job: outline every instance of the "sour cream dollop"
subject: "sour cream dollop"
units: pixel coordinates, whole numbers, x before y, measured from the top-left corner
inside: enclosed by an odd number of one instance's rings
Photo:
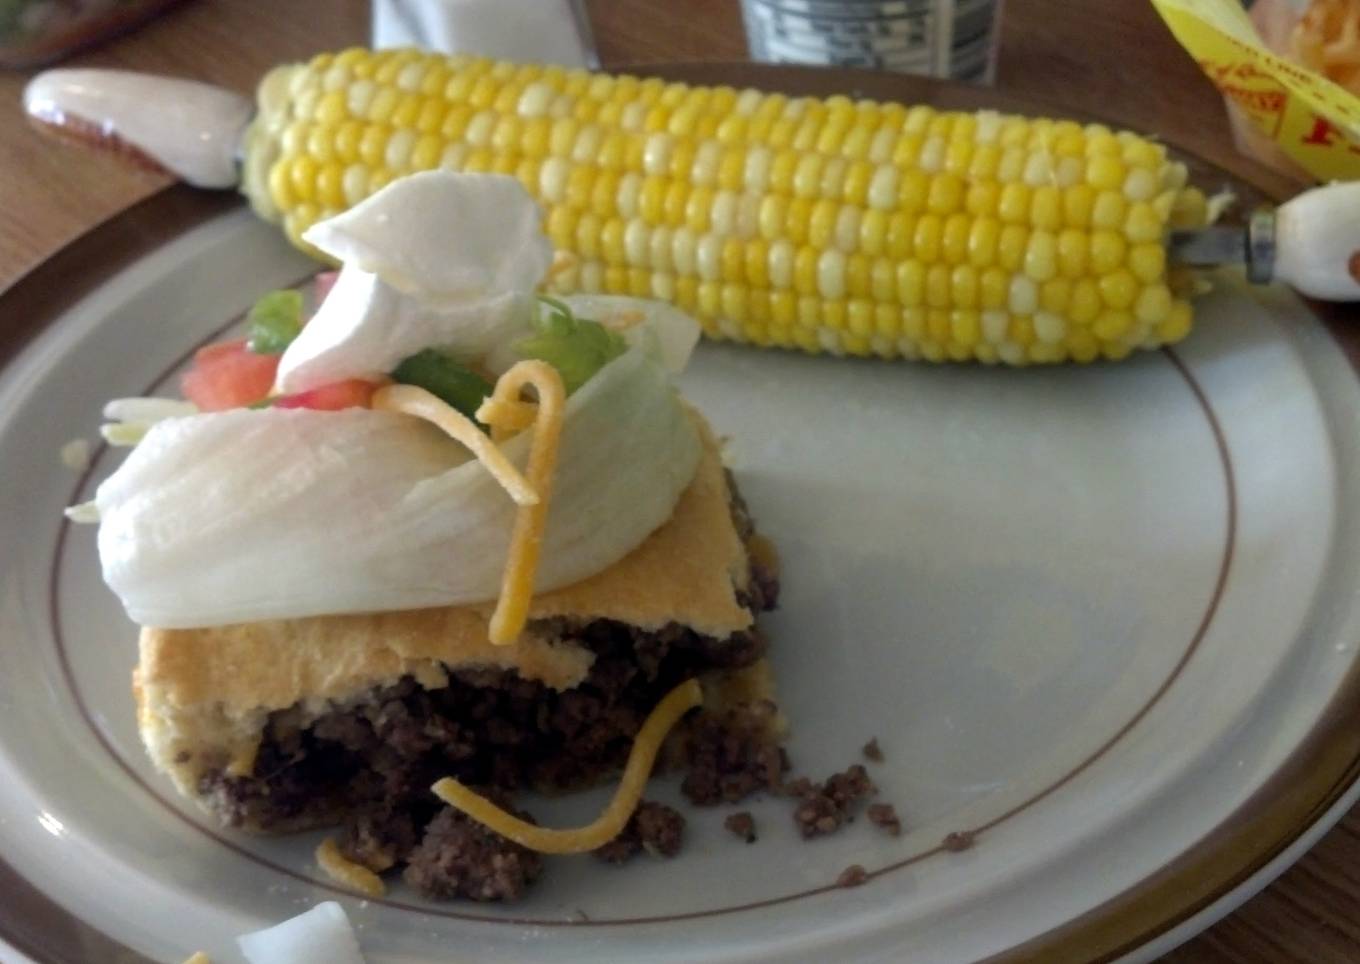
[[[103,575],[134,620],[146,626],[191,627],[269,619],[489,602],[498,594],[515,508],[506,493],[460,445],[416,418],[364,409],[324,412],[265,408],[165,418],[157,423],[96,494]],[[539,231],[539,211],[513,178],[431,172],[397,180],[359,206],[310,230],[307,240],[344,261],[340,277],[323,305],[283,356],[276,388],[291,392],[346,378],[386,375],[405,357],[427,348],[441,348],[495,373],[507,367],[538,306],[533,292],[551,262],[551,249]],[[630,298],[567,298],[584,317],[620,318],[629,347],[570,397],[566,409],[557,471],[535,591],[546,591],[584,579],[620,560],[668,518],[696,470],[701,446],[693,423],[669,378],[684,365],[699,333],[696,322],[673,308]],[[506,456],[523,468],[531,440],[526,432],[505,443]]]

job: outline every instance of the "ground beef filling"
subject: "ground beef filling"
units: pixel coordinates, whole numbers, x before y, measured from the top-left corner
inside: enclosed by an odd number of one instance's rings
[[[505,671],[464,670],[451,673],[446,688],[426,691],[410,677],[374,692],[353,709],[337,710],[307,723],[296,709],[271,714],[251,777],[205,774],[199,791],[229,825],[283,831],[341,822],[341,852],[378,873],[405,865],[405,880],[430,897],[501,900],[517,898],[542,870],[542,859],[441,805],[428,788],[447,775],[489,792],[509,795],[520,788],[566,789],[594,782],[617,771],[625,761],[638,728],[660,699],[678,683],[708,670],[749,666],[764,655],[765,641],[756,628],[720,641],[674,625],[651,633],[605,619],[578,626],[561,623],[548,628],[562,638],[590,649],[597,657],[584,683],[563,693]],[[647,807],[631,827],[627,840],[601,857],[618,861],[642,849],[666,856],[678,849],[682,823],[656,807]],[[741,598],[755,612],[773,607],[778,580],[763,569]]]

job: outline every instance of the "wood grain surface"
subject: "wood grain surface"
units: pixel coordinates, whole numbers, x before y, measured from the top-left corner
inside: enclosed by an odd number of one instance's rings
[[[1006,0],[997,84],[1018,94],[1084,113],[1102,115],[1185,146],[1210,159],[1231,157],[1232,148],[1219,96],[1170,37],[1145,0]],[[358,0],[291,0],[281,4],[252,0],[190,0],[136,32],[74,59],[73,64],[172,73],[248,91],[270,64],[365,40],[368,27],[367,4]],[[86,229],[161,187],[164,179],[56,145],[27,127],[18,105],[26,74],[0,71],[0,290]],[[1238,911],[1165,958],[1174,962],[1360,962],[1360,812],[1353,812],[1292,869]],[[589,0],[598,48],[605,65],[684,60],[742,60],[747,50],[736,0]]]

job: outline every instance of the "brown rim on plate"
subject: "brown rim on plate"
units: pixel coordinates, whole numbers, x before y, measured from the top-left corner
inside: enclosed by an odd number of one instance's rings
[[[1356,666],[1344,680],[1341,692],[1291,758],[1254,796],[1203,839],[1157,873],[1095,909],[1003,955],[998,959],[1090,960],[1116,957],[1166,932],[1225,895],[1268,864],[1319,819],[1360,776],[1360,666]],[[190,228],[232,207],[234,198],[172,187],[112,218],[67,245],[0,294],[0,317],[16,320],[0,330],[0,365],[12,361],[24,344],[85,293],[120,270]],[[669,79],[706,84],[753,85],[794,94],[825,95],[836,93],[968,110],[984,107],[1049,116],[1074,116],[1072,112],[991,90],[909,76],[834,70],[718,63],[657,65],[635,70]],[[45,959],[141,961],[145,959],[78,920],[23,879],[19,872],[0,861],[0,878],[10,899],[0,909],[0,933],[25,952]],[[1217,164],[1189,157],[1199,182],[1213,189],[1226,177],[1247,199],[1283,198],[1293,190],[1292,182],[1234,154]],[[1341,313],[1329,310],[1318,313],[1353,365],[1360,368],[1360,338],[1340,325]]]

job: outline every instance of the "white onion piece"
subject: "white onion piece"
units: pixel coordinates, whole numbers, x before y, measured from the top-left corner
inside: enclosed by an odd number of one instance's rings
[[[98,493],[99,547],[106,581],[138,624],[174,628],[336,613],[393,610],[483,602],[497,598],[515,509],[502,487],[456,443],[412,417],[355,409],[336,413],[263,408],[159,421]],[[576,582],[618,561],[668,518],[696,468],[700,451],[697,434],[664,369],[644,351],[632,349],[605,367],[568,401],[536,592]],[[526,463],[530,438],[526,432],[505,444],[506,454],[520,467]]]
[[[551,264],[551,246],[540,230],[541,211],[517,180],[503,175],[468,175],[447,171],[429,171],[398,179],[353,208],[310,227],[303,238],[344,263],[336,283],[317,312],[283,354],[275,381],[278,391],[290,394],[348,378],[371,378],[391,372],[403,359],[426,348],[439,348],[466,362],[475,362],[527,333],[534,308],[533,291]]]
[[[249,964],[365,964],[355,934],[344,910],[337,902],[327,900],[308,911],[272,927],[238,937],[237,943]]]
[[[505,293],[473,301],[443,306],[404,295],[375,275],[346,265],[321,308],[282,355],[274,387],[281,393],[292,393],[351,378],[372,379],[389,374],[406,358],[430,346],[440,348],[466,363],[475,362],[528,334],[536,300],[528,293]]]
[[[388,284],[409,296],[447,301],[482,297],[490,293],[529,292],[542,280],[552,260],[551,245],[540,229],[543,214],[516,178],[505,175],[475,175],[435,169],[399,178],[352,208],[316,224],[303,233],[304,240],[348,266],[379,275]]]
[[[669,372],[676,374],[683,371],[700,337],[700,325],[691,316],[666,302],[620,295],[583,294],[566,296],[561,299],[578,318],[594,320],[611,327],[614,319],[640,316],[641,320],[622,329],[621,333],[630,344],[640,346],[654,355]]]

